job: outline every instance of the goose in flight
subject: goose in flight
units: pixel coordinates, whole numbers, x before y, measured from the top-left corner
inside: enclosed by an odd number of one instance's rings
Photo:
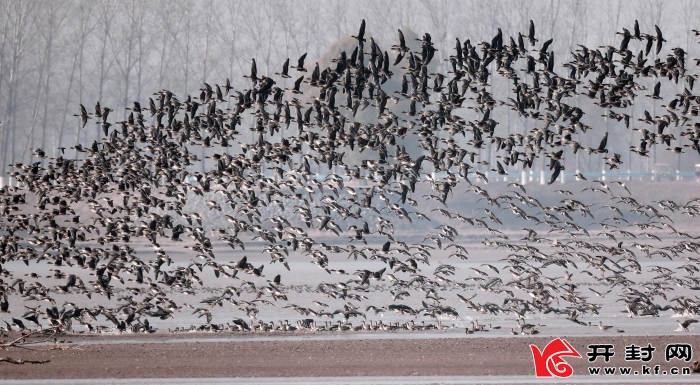
[[[689,331],[688,327],[694,323],[697,323],[698,321],[694,319],[687,319],[681,322],[680,320],[675,321],[679,324],[681,332],[682,331]]]

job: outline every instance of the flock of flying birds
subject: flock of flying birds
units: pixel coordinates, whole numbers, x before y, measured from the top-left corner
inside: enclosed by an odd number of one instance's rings
[[[580,46],[565,65],[568,75],[556,74],[550,39],[539,44],[532,21],[526,34],[505,40],[501,31],[488,43],[456,42],[445,74],[429,70],[437,51],[428,33],[420,39],[420,50],[410,50],[400,29],[397,44],[384,51],[373,38],[366,39],[363,20],[352,53],[343,52],[326,68],[307,65],[305,53],[292,67],[287,59],[276,79],[296,78],[291,88],[281,88],[273,77],[260,75],[253,59],[247,90],[235,91],[227,78],[225,85],[204,85],[198,97],[189,96],[183,103],[170,91],[158,91],[145,107],[135,102],[124,121],[109,123],[111,109],[99,105],[90,113],[82,106],[78,115],[84,127],[91,119],[102,127],[104,138],[89,145],[77,145],[50,158],[42,149],[33,149],[34,163],[14,163],[9,173],[19,186],[0,189],[0,315],[7,331],[31,329],[154,332],[153,321],[189,311],[202,317],[202,325],[175,330],[291,331],[418,330],[447,327],[440,321],[481,314],[517,318],[511,333],[536,334],[538,326],[526,322],[532,314],[556,314],[577,324],[611,329],[594,318],[601,308],[595,299],[617,291],[616,307],[632,316],[684,315],[681,327],[686,331],[700,310],[700,298],[673,294],[676,287],[700,290],[697,237],[675,229],[672,215],[700,215],[700,200],[642,202],[634,198],[623,182],[589,181],[588,194],[609,198],[609,205],[587,204],[564,189],[560,205],[544,206],[521,185],[512,182],[507,193],[496,196],[487,190],[489,178],[532,168],[535,159],[548,158],[551,185],[563,170],[564,156],[582,151],[605,160],[610,170],[623,163],[620,154],[607,155],[608,133],[586,125],[586,112],[566,101],[585,94],[610,116],[641,134],[633,156],[647,156],[658,143],[677,153],[686,153],[677,141],[684,135],[690,155],[700,151],[700,123],[693,122],[700,109],[700,98],[692,93],[695,76],[687,73],[685,51],[676,47],[659,56],[666,41],[658,27],[653,35],[623,28],[621,45],[594,49]],[[259,245],[270,262],[288,265],[292,258],[316,264],[327,278],[304,289],[320,300],[298,305],[283,276],[268,277],[245,257],[245,245]],[[467,272],[447,263],[430,264],[431,254],[447,249],[451,260],[468,260],[469,254],[454,225],[490,232],[483,245],[509,252],[500,270],[491,263]],[[628,111],[637,96],[660,99],[663,79],[686,84],[684,91],[666,102],[664,115],[634,120]],[[537,127],[525,132],[499,136],[494,107],[508,108]],[[209,269],[226,284],[194,305],[175,302],[172,293],[195,294],[205,285],[200,274]],[[289,307],[303,316],[295,323],[257,319],[261,307]],[[632,279],[644,269],[638,260],[650,257],[679,261],[679,269],[651,266],[654,278],[645,282]],[[469,216],[450,203],[458,196],[472,193],[482,201],[484,216]],[[508,100],[497,100],[489,91],[488,79],[497,75],[513,81]],[[180,241],[193,260],[188,264],[174,264],[162,245]],[[393,229],[408,221],[426,232],[425,240],[401,238]],[[498,227],[512,221],[527,221],[524,238],[512,239]],[[12,273],[20,265],[50,265],[51,276]],[[226,323],[212,323],[218,307],[229,307],[241,315]],[[610,290],[582,289],[571,278],[587,277]],[[392,93],[381,88],[392,76],[401,76],[401,90]],[[353,274],[334,268],[334,262],[351,260],[359,266]],[[613,242],[611,247],[596,241],[587,230],[592,219],[598,233]],[[60,299],[67,294],[101,303],[95,307]],[[379,313],[395,312],[407,321],[383,323]],[[212,214],[226,219],[226,225],[213,229],[205,223]],[[151,244],[154,254],[132,248],[136,238]],[[597,148],[580,145],[584,134],[601,139]],[[362,269],[365,259],[384,263],[381,270]],[[642,77],[658,80],[652,91],[636,82]],[[425,296],[420,307],[406,305],[408,296]],[[391,300],[389,306],[372,305],[368,295]],[[488,148],[496,154],[495,166],[479,155]],[[499,298],[499,303],[479,300],[481,290]],[[191,201],[204,202],[209,213],[193,211]],[[475,321],[466,333],[492,329]],[[560,277],[547,276],[551,266],[567,271]],[[323,298],[342,304],[333,310]],[[503,280],[500,271],[512,273],[512,280]],[[10,314],[11,301],[23,304]],[[669,231],[666,242],[657,235]],[[409,111],[396,111],[399,102]],[[555,232],[553,240],[540,236]]]

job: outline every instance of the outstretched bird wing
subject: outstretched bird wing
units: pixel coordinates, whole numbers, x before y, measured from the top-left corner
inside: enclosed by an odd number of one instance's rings
[[[555,182],[559,175],[562,168],[561,163],[558,161],[556,161],[554,165],[554,170],[552,175],[549,181],[548,182],[550,185]]]
[[[601,141],[597,149],[598,152],[607,152],[606,148],[608,135],[608,132],[606,132],[601,140]]]

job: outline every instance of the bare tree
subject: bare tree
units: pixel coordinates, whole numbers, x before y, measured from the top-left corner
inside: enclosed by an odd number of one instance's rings
[[[247,89],[251,84],[241,76],[249,71],[251,58],[256,58],[260,75],[277,71],[288,57],[293,61],[306,51],[312,66],[314,58],[336,56],[337,41],[357,32],[361,19],[367,19],[367,37],[373,37],[384,51],[397,42],[397,29],[418,33],[407,42],[417,50],[420,44],[413,39],[430,32],[438,52],[432,64],[436,71],[446,70],[447,63],[441,60],[453,55],[455,42],[490,40],[501,27],[505,41],[527,31],[530,19],[535,21],[539,45],[551,38],[560,63],[581,43],[591,47],[614,45],[620,41],[613,34],[639,20],[643,33],[655,34],[653,25],[659,25],[668,41],[675,41],[691,55],[696,52],[694,35],[688,31],[696,27],[697,17],[690,0],[641,0],[631,5],[619,0],[594,0],[504,1],[428,2],[421,0],[400,0],[374,1],[307,0],[293,3],[280,1],[268,2],[261,5],[248,2],[215,0],[201,5],[181,0],[144,0],[56,1],[0,0],[0,168],[19,159],[29,146],[38,146],[48,150],[74,140],[100,137],[101,129],[92,122],[84,130],[73,116],[80,102],[91,111],[95,101],[120,108],[117,117],[121,117],[125,106],[144,97],[142,90],[167,88],[181,95],[193,91],[194,83],[222,84],[228,76],[235,91]],[[494,114],[505,114],[507,124],[499,125],[497,134],[535,128],[525,125],[504,106],[495,106]],[[502,97],[511,91],[509,81],[499,76],[490,76],[488,86],[493,94]],[[655,112],[653,100],[638,97],[630,113]],[[593,108],[592,101],[574,94],[567,99],[569,104]],[[640,162],[636,157],[625,165],[634,169],[651,166],[653,160]],[[585,117],[598,128],[606,123],[596,112]],[[682,92],[685,82],[662,89],[667,94]],[[617,130],[620,123],[609,119],[607,128]],[[669,161],[674,157],[663,152],[658,159]],[[463,111],[466,118],[475,118],[477,112]],[[649,87],[651,80],[640,78],[640,85]],[[495,75],[496,65],[490,64],[488,71]],[[595,162],[589,167],[596,170],[600,164]],[[583,154],[582,164],[591,158]]]
[[[58,148],[62,147],[64,136],[66,132],[66,119],[69,114],[69,108],[71,100],[70,96],[71,94],[76,68],[80,67],[80,61],[82,57],[82,52],[89,36],[93,31],[95,27],[95,23],[91,21],[90,17],[92,10],[92,5],[83,3],[79,3],[78,7],[77,34],[74,38],[76,42],[75,52],[73,56],[73,62],[71,67],[69,80],[64,99],[64,110],[62,118],[62,122],[58,134]],[[80,135],[81,129],[80,125],[76,122],[77,129],[76,140],[78,140]],[[79,101],[82,94],[82,84],[79,82]]]
[[[101,11],[100,13],[99,42],[97,56],[99,64],[98,77],[97,85],[98,89],[97,101],[102,101],[104,92],[105,85],[109,71],[114,61],[114,57],[108,58],[108,40],[110,36],[112,24],[119,8],[116,2],[105,1],[100,4]],[[96,132],[98,141],[101,135],[101,130],[98,126]]]
[[[46,80],[44,83],[44,92],[45,98],[41,130],[41,148],[46,150],[47,140],[47,128],[49,120],[48,112],[49,112],[51,90],[50,85],[55,68],[53,60],[55,37],[59,35],[67,18],[69,9],[70,9],[66,1],[50,1],[48,9],[48,21],[45,33],[46,46],[45,50]]]
[[[15,147],[17,120],[17,98],[21,67],[26,51],[34,35],[36,25],[29,20],[37,4],[31,1],[20,0],[8,3],[6,23],[9,23],[10,53],[8,66],[1,69],[8,72],[6,81],[8,92],[4,117],[4,123],[2,127],[2,153],[0,159],[0,170],[4,170],[7,164],[16,158]]]
[[[272,62],[273,45],[276,43],[274,37],[274,23],[268,22],[272,19],[272,11],[267,7],[259,7],[253,3],[246,3],[243,7],[243,12],[247,15],[243,19],[244,31],[243,33],[257,50],[256,61],[259,74],[265,74],[270,72],[270,66]]]
[[[138,66],[140,62],[138,49],[141,36],[143,17],[143,3],[132,0],[128,3],[126,19],[121,26],[122,32],[117,36],[110,34],[110,38],[111,46],[119,53],[115,57],[115,61],[121,74],[121,86],[123,90],[121,106],[128,106],[130,103],[130,93],[132,85],[132,73]]]

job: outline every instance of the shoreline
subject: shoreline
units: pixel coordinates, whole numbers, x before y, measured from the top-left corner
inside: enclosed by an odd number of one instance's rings
[[[10,348],[1,352],[1,356],[29,360],[51,360],[47,363],[35,365],[0,363],[0,376],[3,380],[60,379],[123,379],[172,378],[185,379],[208,378],[251,378],[265,377],[276,378],[380,376],[384,377],[421,376],[535,376],[530,343],[542,349],[554,338],[537,336],[490,338],[468,336],[464,338],[374,339],[332,340],[326,339],[285,340],[284,335],[275,340],[211,341],[196,335],[181,342],[164,342],[162,336],[144,335],[130,335],[130,341],[120,341],[120,336],[101,336],[102,341],[96,341],[90,336],[60,336],[73,343],[48,346],[33,346],[31,350],[23,348]],[[581,354],[583,358],[566,358],[576,375],[587,375],[588,366],[646,366],[660,365],[662,370],[675,366],[688,366],[700,356],[700,335],[636,336],[610,335],[606,336],[576,337],[563,337]],[[664,357],[665,346],[670,343],[689,343],[695,348],[692,362],[665,362]],[[653,359],[647,363],[624,361],[624,346],[631,345],[657,347]],[[588,344],[613,344],[615,354],[607,364],[601,358],[590,365],[586,356]],[[700,374],[690,374],[694,378],[700,381]]]

